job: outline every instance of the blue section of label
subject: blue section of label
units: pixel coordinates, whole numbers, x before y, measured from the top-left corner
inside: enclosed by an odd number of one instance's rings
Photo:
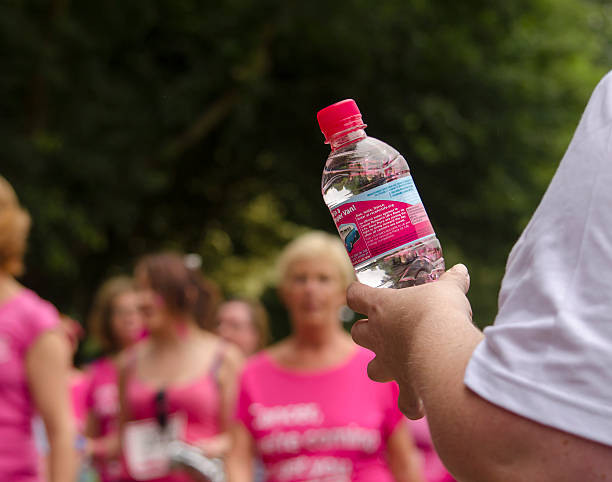
[[[421,200],[415,185],[411,176],[407,176],[400,178],[357,195],[353,196],[347,201],[335,207],[338,207],[349,202],[366,201],[376,199],[376,200],[399,201],[412,205],[421,204]]]

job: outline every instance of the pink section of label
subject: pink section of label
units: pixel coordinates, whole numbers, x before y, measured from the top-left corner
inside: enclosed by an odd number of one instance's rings
[[[340,235],[343,240],[353,266],[363,263],[369,259],[434,233],[433,229],[422,204],[412,205],[400,201],[374,200],[365,201],[348,202],[332,210],[332,214]]]

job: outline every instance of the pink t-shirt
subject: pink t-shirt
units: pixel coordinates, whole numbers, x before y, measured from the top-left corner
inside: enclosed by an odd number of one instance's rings
[[[77,429],[79,433],[83,433],[85,428],[87,413],[86,398],[90,381],[87,373],[75,370],[72,374],[70,380],[70,395],[73,413]]]
[[[423,458],[423,463],[425,478],[426,482],[454,482],[455,480],[448,472],[439,458],[432,442],[428,424],[426,418],[416,420],[408,420],[408,427],[413,439]]]
[[[92,363],[88,371],[90,380],[86,397],[86,405],[87,409],[96,419],[100,436],[104,436],[117,430],[118,426],[119,401],[118,390],[118,371],[114,362],[109,358],[102,358]]]
[[[321,372],[303,373],[283,368],[264,351],[249,360],[241,377],[237,416],[254,438],[257,450],[265,466],[267,480],[271,482],[324,481],[341,482],[345,481],[384,482],[394,480],[385,460],[386,443],[390,435],[403,417],[397,406],[398,388],[395,383],[381,384],[371,381],[366,374],[366,366],[373,357],[372,352],[356,346],[355,354],[339,366]]]
[[[93,362],[89,369],[90,382],[86,396],[86,403],[87,411],[96,419],[98,428],[98,436],[104,437],[118,430],[119,399],[118,390],[118,370],[116,364],[109,358],[103,358]],[[122,466],[119,459],[110,460],[96,459],[94,465],[102,481],[107,482],[118,480],[122,473]]]
[[[30,290],[24,289],[0,306],[0,481],[31,482],[39,480],[38,473],[39,459],[32,435],[32,419],[35,413],[35,409],[29,389],[26,374],[25,359],[28,349],[41,333],[59,325],[59,316],[57,310],[49,303],[43,300]]]

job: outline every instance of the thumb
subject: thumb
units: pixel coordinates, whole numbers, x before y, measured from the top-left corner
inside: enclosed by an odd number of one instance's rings
[[[367,315],[369,313],[372,300],[380,291],[380,289],[373,288],[357,282],[353,282],[348,288],[346,293],[347,301],[347,305],[356,312]]]
[[[462,290],[465,295],[468,292],[470,284],[470,278],[468,270],[466,266],[462,264],[457,264],[444,273],[440,278],[440,281],[445,281],[453,283]]]

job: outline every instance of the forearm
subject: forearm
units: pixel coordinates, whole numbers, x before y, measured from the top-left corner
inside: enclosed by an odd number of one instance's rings
[[[115,432],[102,437],[90,438],[87,442],[86,453],[97,459],[109,459],[116,458],[120,452],[119,432]]]
[[[49,440],[49,482],[69,482],[75,480],[77,468],[77,455],[74,447],[75,439],[73,431],[67,428],[48,434]]]
[[[399,457],[389,461],[389,465],[395,481],[398,482],[424,482],[421,458],[417,452],[413,451],[400,459]]]
[[[474,464],[474,454],[487,449],[480,440],[475,439],[475,425],[479,419],[487,417],[475,412],[475,407],[478,402],[462,382],[467,364],[473,351],[482,338],[482,334],[466,319],[453,319],[452,316],[433,320],[423,320],[420,326],[416,326],[408,352],[412,354],[409,361],[411,378],[409,384],[400,379],[398,383],[402,392],[404,384],[413,387],[423,402],[431,432],[432,439],[440,456],[446,465],[458,476],[470,476],[467,464]]]
[[[214,436],[204,439],[199,440],[193,444],[200,449],[205,456],[213,458],[222,458],[227,455],[231,447],[231,442],[230,435],[227,431]]]
[[[44,423],[49,443],[49,482],[72,482],[76,477],[77,457],[75,447],[76,433],[70,407],[70,402],[67,388],[68,384],[69,353],[64,334],[53,331],[49,331],[40,335],[29,349],[26,356],[26,369],[29,387],[35,405]]]
[[[225,467],[228,482],[249,482],[253,480],[253,459],[249,460],[240,460],[230,455],[227,459]]]
[[[387,441],[387,456],[389,467],[396,482],[424,482],[423,473],[422,458],[413,440],[409,429],[406,424],[405,420],[400,420],[394,429]]]
[[[416,415],[422,412],[417,400],[422,400],[436,447],[443,461],[455,476],[462,481],[565,482],[601,480],[612,474],[612,448],[548,427],[509,412],[488,402],[466,388],[463,381],[467,365],[476,347],[483,339],[483,335],[471,324],[471,308],[465,295],[469,287],[469,275],[464,265],[456,265],[441,276],[438,282],[399,290],[375,289],[355,282],[348,288],[347,299],[350,308],[369,317],[354,324],[351,332],[356,342],[375,351],[376,357],[368,366],[368,375],[376,381],[397,380],[400,386],[399,406],[405,414]]]
[[[249,482],[253,480],[254,446],[252,436],[241,422],[235,422],[230,429],[231,443],[231,449],[226,459],[226,466],[227,478],[229,482]]]
[[[471,355],[484,336],[466,319],[449,312],[449,317],[425,320],[415,328],[411,353],[413,385],[424,403],[434,443],[442,459],[452,472],[462,481],[552,481],[591,480],[587,472],[592,469],[594,477],[612,454],[608,448],[541,425],[507,411],[488,402],[469,390],[463,383],[464,374]],[[589,465],[584,463],[586,458],[593,462]]]

